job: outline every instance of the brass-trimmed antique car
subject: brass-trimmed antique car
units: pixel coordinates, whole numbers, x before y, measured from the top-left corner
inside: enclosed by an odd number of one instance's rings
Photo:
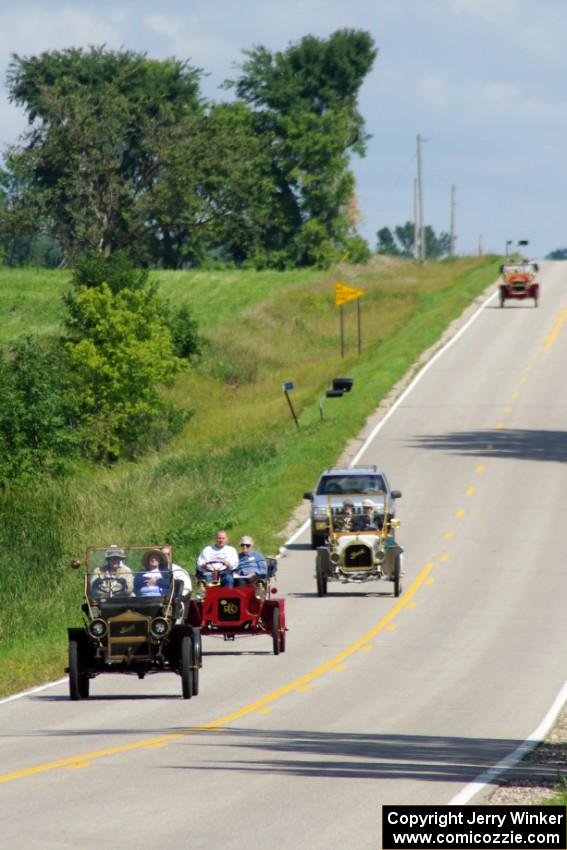
[[[502,308],[507,300],[516,300],[533,299],[534,307],[538,307],[539,291],[539,283],[536,278],[539,268],[538,264],[527,260],[517,262],[509,262],[502,265],[500,269],[501,273],[501,280],[499,284],[499,304]]]
[[[329,524],[329,535],[327,545],[318,548],[316,558],[316,584],[318,597],[327,595],[328,583],[335,581],[343,583],[362,583],[370,581],[383,580],[393,582],[393,596],[398,597],[402,591],[402,563],[403,547],[395,540],[395,529],[400,526],[400,521],[391,517],[387,509],[386,493],[370,497],[366,494],[356,494],[343,500],[339,497],[329,497],[327,508]]]
[[[271,636],[274,655],[285,652],[286,642],[285,599],[274,597],[278,590],[271,583],[277,571],[277,560],[273,558],[266,558],[267,572],[265,577],[253,580],[240,586],[228,587],[220,585],[220,573],[213,573],[210,581],[200,580],[189,603],[188,621],[200,630],[202,635],[221,637],[226,641],[234,641],[236,637],[259,635]]]
[[[77,700],[89,697],[91,680],[103,673],[136,674],[141,680],[149,673],[171,672],[181,676],[182,697],[187,700],[199,692],[199,669],[202,662],[200,628],[187,623],[187,586],[180,576],[186,572],[170,562],[171,548],[164,546],[137,546],[113,547],[87,547],[85,563],[73,561],[74,568],[86,567],[84,577],[83,627],[68,629],[68,671],[70,699]]]

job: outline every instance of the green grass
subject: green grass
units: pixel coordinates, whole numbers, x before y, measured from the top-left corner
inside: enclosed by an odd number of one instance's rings
[[[173,543],[176,562],[191,566],[198,551],[222,525],[234,540],[243,532],[252,534],[266,554],[273,554],[282,543],[281,531],[305,490],[311,488],[321,468],[335,461],[348,439],[356,434],[383,397],[442,331],[498,275],[496,258],[472,259],[420,266],[403,261],[378,260],[366,268],[337,268],[331,273],[304,272],[292,273],[159,273],[165,293],[185,293],[209,342],[200,365],[183,374],[169,394],[194,412],[183,433],[161,452],[146,456],[142,461],[98,469],[80,463],[70,478],[36,488],[13,488],[0,493],[0,596],[3,600],[0,648],[0,695],[61,675],[65,661],[67,627],[80,623],[81,577],[67,566],[88,545]],[[357,356],[355,305],[345,305],[346,357],[341,360],[333,283],[336,279],[364,290],[362,312],[363,352]],[[354,391],[339,400],[326,402],[324,422],[319,420],[319,400],[334,375],[354,377]],[[30,330],[50,331],[53,319],[31,308],[33,288],[21,279],[20,286],[27,294],[28,315],[38,316]],[[300,430],[295,429],[280,386],[284,380],[294,380],[293,401],[299,416]],[[55,301],[65,286],[65,274],[50,273],[43,284]],[[14,282],[1,272],[0,291]]]

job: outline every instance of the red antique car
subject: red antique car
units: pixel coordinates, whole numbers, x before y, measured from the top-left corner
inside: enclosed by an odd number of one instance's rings
[[[500,306],[503,307],[506,300],[511,299],[517,299],[521,300],[529,298],[534,300],[534,306],[538,307],[539,289],[539,284],[536,278],[539,267],[536,263],[525,260],[520,262],[512,262],[504,264],[501,268],[501,274],[502,278],[499,287],[499,294]]]
[[[225,587],[220,585],[219,576],[214,574],[211,582],[200,581],[189,603],[188,624],[201,629],[201,634],[221,637],[226,641],[233,641],[236,637],[255,635],[271,635],[274,655],[284,653],[286,644],[285,599],[276,598],[277,589],[271,585],[277,570],[277,562],[275,558],[267,558],[267,577],[239,587]]]

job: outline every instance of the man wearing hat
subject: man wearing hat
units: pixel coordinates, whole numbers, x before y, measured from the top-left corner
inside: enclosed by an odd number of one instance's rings
[[[362,503],[362,514],[357,517],[355,531],[373,530],[377,530],[380,528],[381,518],[376,512],[376,507],[373,501],[365,498]]]
[[[349,500],[344,500],[342,506],[342,512],[336,516],[335,526],[337,531],[342,532],[348,532],[354,529],[356,518],[354,512],[354,503]]]
[[[158,549],[149,549],[144,552],[141,559],[144,568],[144,572],[136,574],[134,585],[136,594],[143,597],[154,596],[162,596],[168,594],[170,587],[168,569],[168,560],[166,554],[162,551]]]
[[[130,596],[133,592],[133,577],[131,569],[124,563],[125,551],[119,547],[113,544],[106,550],[104,563],[91,574],[91,590],[94,595],[99,597],[114,596]]]
[[[238,555],[238,566],[234,573],[235,581],[235,586],[243,586],[254,580],[261,579],[265,580],[267,573],[267,563],[262,553],[254,549],[254,541],[252,537],[248,536],[242,536],[240,542],[240,551]]]

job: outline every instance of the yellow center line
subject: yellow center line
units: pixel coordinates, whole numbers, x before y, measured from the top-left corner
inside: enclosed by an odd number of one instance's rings
[[[394,606],[373,628],[336,656],[308,673],[270,693],[256,701],[216,720],[198,727],[192,727],[179,732],[161,735],[152,739],[124,744],[37,765],[0,776],[0,782],[7,782],[36,775],[60,768],[66,768],[105,757],[142,749],[171,742],[201,732],[217,731],[241,718],[256,712],[295,690],[305,689],[313,680],[331,671],[365,645],[374,637],[384,631],[410,601],[417,591],[426,581],[433,567],[433,563],[428,563],[423,568],[409,588],[398,600]]]
[[[468,496],[474,495],[475,491],[476,493],[476,488],[471,486],[467,489],[466,494]]]
[[[479,473],[483,473],[485,470],[485,466],[482,464],[481,464],[476,467],[476,472]]]
[[[464,509],[459,509],[456,513],[456,518],[461,519],[464,517],[465,513]]]
[[[555,341],[563,324],[567,318],[567,307],[565,307],[557,320],[554,325],[544,344],[543,349],[545,351],[549,350]]]

